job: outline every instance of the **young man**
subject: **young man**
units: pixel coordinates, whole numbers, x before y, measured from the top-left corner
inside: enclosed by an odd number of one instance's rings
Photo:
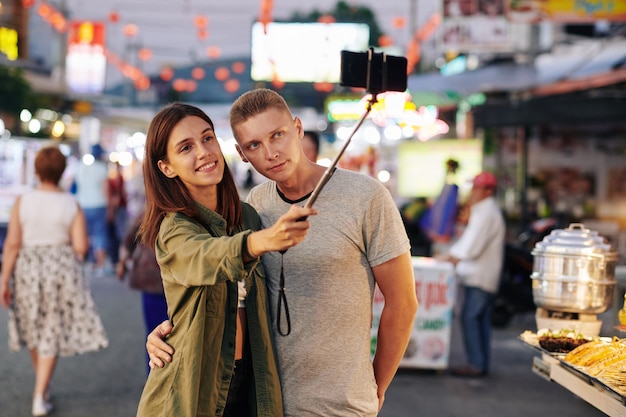
[[[376,416],[383,404],[386,391],[396,372],[409,340],[417,307],[409,242],[399,212],[388,191],[380,182],[365,175],[337,169],[333,174],[314,205],[320,214],[312,219],[308,237],[299,245],[283,253],[271,252],[261,258],[266,269],[279,371],[281,377],[285,415],[295,417],[318,416]],[[258,172],[270,179],[251,190],[247,200],[259,211],[263,225],[270,225],[294,203],[305,203],[326,169],[309,160],[304,154],[301,143],[303,133],[302,122],[292,115],[284,99],[275,92],[267,89],[257,89],[244,94],[235,101],[230,111],[230,121],[242,160],[251,163]],[[147,346],[152,361],[158,367],[171,360],[172,349],[161,340],[172,327],[166,321],[149,336]],[[370,360],[372,313],[372,301],[376,284],[386,299],[381,315],[374,361]],[[280,282],[284,271],[284,287]]]

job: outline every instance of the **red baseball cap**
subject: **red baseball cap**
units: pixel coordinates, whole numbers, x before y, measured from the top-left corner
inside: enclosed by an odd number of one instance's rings
[[[490,187],[497,188],[497,182],[496,178],[494,174],[490,172],[482,172],[476,176],[473,180],[473,185],[481,187]]]

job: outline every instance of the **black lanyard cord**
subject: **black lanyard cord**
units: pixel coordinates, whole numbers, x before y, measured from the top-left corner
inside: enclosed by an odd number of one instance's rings
[[[278,331],[281,336],[286,336],[290,334],[291,330],[291,324],[289,310],[286,296],[285,291],[285,281],[283,264],[284,262],[284,255],[285,251],[281,251],[281,265],[280,274],[279,293],[277,313],[277,327]],[[281,312],[284,303],[285,317],[287,328],[286,332],[283,332],[282,327]]]

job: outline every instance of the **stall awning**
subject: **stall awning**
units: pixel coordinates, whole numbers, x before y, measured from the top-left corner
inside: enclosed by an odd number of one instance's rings
[[[619,82],[626,77],[621,70],[626,69],[626,40],[607,39],[584,42],[571,46],[556,48],[553,52],[540,55],[530,64],[503,63],[485,66],[475,70],[448,76],[437,73],[430,73],[410,76],[408,80],[408,89],[413,94],[424,92],[443,94],[458,94],[464,96],[476,93],[494,93],[498,92],[519,93],[527,92],[532,95],[558,94],[587,88],[590,82],[593,87]]]

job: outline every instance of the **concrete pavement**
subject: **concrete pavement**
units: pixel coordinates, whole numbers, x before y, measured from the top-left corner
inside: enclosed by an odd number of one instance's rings
[[[517,338],[523,330],[535,328],[532,314],[516,318],[507,329],[495,329],[493,345],[493,370],[491,375],[482,379],[460,379],[436,371],[400,369],[388,392],[380,417],[443,417],[470,416],[493,417],[499,416],[516,417],[559,415],[571,417],[593,417],[605,415],[559,385],[547,381],[532,373],[531,366],[535,352],[523,345]],[[110,340],[109,348],[99,352],[60,359],[52,384],[52,399],[57,409],[51,416],[76,417],[133,417],[145,378],[144,344],[145,340],[139,294],[120,283],[112,276],[90,279],[91,288]],[[34,376],[27,351],[9,352],[7,345],[7,311],[0,308],[0,417],[29,417]],[[459,364],[464,360],[457,327],[452,335],[451,365]]]

